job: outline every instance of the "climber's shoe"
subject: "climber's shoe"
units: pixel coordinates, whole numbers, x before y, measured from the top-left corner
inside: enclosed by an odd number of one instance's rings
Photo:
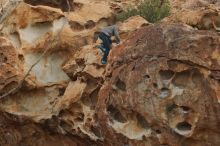
[[[108,62],[104,60],[103,60],[100,62],[104,65]]]

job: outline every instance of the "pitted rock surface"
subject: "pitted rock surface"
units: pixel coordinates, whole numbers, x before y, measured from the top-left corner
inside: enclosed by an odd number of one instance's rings
[[[109,71],[106,73],[107,77],[105,82],[100,91],[97,110],[99,121],[103,121],[101,128],[106,136],[106,140],[117,145],[125,144],[127,142],[122,138],[126,137],[130,145],[144,145],[148,142],[154,145],[164,144],[174,146],[193,145],[218,145],[220,141],[218,139],[220,132],[217,127],[219,126],[219,110],[220,108],[218,91],[220,90],[213,86],[219,86],[218,79],[218,73],[220,68],[217,55],[219,50],[220,38],[218,34],[212,32],[196,31],[189,27],[182,24],[160,24],[149,26],[141,29],[136,32],[123,44],[111,52],[111,62],[108,66]],[[110,138],[115,136],[115,142]],[[115,133],[119,133],[118,137]],[[107,128],[109,125],[111,129]]]
[[[56,1],[42,0],[26,0],[19,3],[0,25],[1,34],[0,41],[0,95],[6,93],[20,83],[30,67],[37,61],[44,51],[48,49],[24,81],[20,88],[10,95],[0,99],[0,145],[7,146],[24,146],[29,145],[44,146],[90,146],[205,146],[220,146],[220,133],[219,129],[220,91],[219,80],[220,62],[219,58],[220,42],[218,31],[219,27],[219,2],[214,0],[197,0],[183,1],[177,0],[171,1],[172,11],[171,16],[164,19],[156,24],[151,24],[139,16],[134,16],[123,22],[117,22],[122,42],[118,47],[114,45],[109,56],[107,65],[102,65],[101,61],[103,54],[97,47],[98,43],[97,36],[101,28],[116,23],[115,14],[130,5],[137,5],[140,1],[132,0],[70,0],[70,12],[68,12],[67,0]],[[4,15],[6,3],[12,1],[4,0],[0,4],[4,4],[0,16]],[[10,9],[14,7],[6,7]]]
[[[22,76],[23,76],[21,66],[21,62],[19,61],[19,57],[17,52],[16,50],[8,39],[3,37],[0,37],[0,68],[1,66],[0,75],[0,90],[1,94],[8,92],[11,89],[17,86],[21,80]]]

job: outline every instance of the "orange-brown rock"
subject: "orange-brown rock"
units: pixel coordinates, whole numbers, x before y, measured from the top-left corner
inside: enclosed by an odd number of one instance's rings
[[[204,146],[219,146],[220,100],[219,74],[220,68],[220,39],[218,34],[207,29],[217,30],[219,26],[219,2],[214,0],[195,0],[183,1],[177,0],[171,1],[172,7],[172,13],[170,17],[157,24],[150,24],[140,16],[134,16],[123,22],[118,23],[122,44],[118,46],[113,45],[107,65],[101,65],[100,62],[103,55],[94,42],[100,29],[115,22],[115,14],[126,6],[136,4],[140,1],[130,0],[73,0],[69,0],[71,7],[71,11],[67,12],[67,1],[31,0],[25,0],[28,4],[21,2],[0,25],[1,32],[0,43],[0,95],[15,87],[21,80],[33,64],[40,58],[39,62],[34,66],[19,90],[0,100],[0,145],[13,146],[40,145],[51,146],[66,146],[73,145],[82,146],[86,145],[96,146]],[[48,49],[47,53],[41,56],[45,49]],[[182,22],[180,25],[170,22]],[[205,30],[200,31],[190,26]]]
[[[150,25],[132,34],[130,38],[123,43],[120,47],[113,49],[110,58],[111,62],[108,66],[109,71],[106,80],[99,93],[99,97],[96,109],[100,123],[101,132],[106,141],[110,145],[140,145],[147,146],[151,145],[188,146],[205,146],[209,145],[218,146],[220,143],[219,138],[220,134],[219,127],[220,120],[218,115],[220,114],[219,87],[218,75],[220,68],[220,64],[218,55],[220,47],[220,38],[218,34],[208,31],[198,31],[188,26],[181,24],[164,24]]]
[[[16,50],[8,39],[3,37],[0,37],[0,76],[0,93],[2,94],[7,92],[18,85],[23,75],[22,73],[21,62],[19,61],[18,54]]]

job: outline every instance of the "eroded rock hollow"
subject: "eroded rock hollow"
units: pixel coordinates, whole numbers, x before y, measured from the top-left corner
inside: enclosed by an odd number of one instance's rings
[[[44,0],[38,1],[32,0],[12,2],[6,0],[2,2],[0,25],[1,32],[0,43],[0,146],[116,146],[220,146],[220,86],[219,82],[220,66],[220,37],[218,31],[220,24],[219,2],[207,0],[189,1],[171,1],[172,11],[170,16],[157,23],[152,24],[140,16],[134,16],[123,22],[116,22],[115,15],[127,5],[134,5],[137,1],[115,1],[111,0],[103,1],[89,0],[77,1],[55,1]],[[96,46],[97,35],[102,27],[117,23],[123,43],[113,47],[109,56],[107,65],[102,65],[100,61],[103,55]]]

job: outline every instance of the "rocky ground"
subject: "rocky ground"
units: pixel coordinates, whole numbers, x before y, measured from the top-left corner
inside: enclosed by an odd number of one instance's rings
[[[171,0],[172,12],[170,16],[157,23],[153,24],[139,16],[134,16],[123,22],[117,22],[123,42],[113,48],[109,56],[109,60],[107,66],[100,63],[102,54],[96,47],[97,34],[102,27],[116,23],[115,14],[127,6],[138,2],[131,0],[76,0],[72,1],[40,0],[27,0],[16,2],[4,0],[1,4],[0,27],[1,31],[0,42],[0,142],[0,146],[143,146],[220,146],[220,86],[219,82],[220,70],[220,2],[216,0]]]

